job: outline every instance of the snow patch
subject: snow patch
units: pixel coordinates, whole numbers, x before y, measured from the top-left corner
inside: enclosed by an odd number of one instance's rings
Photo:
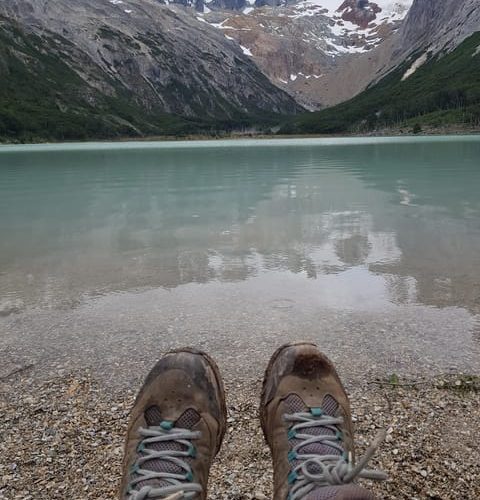
[[[377,4],[383,11],[379,14],[383,19],[390,18],[394,18],[398,20],[403,19],[406,15],[414,0],[372,0],[372,2]],[[343,0],[304,0],[297,5],[302,6],[312,6],[320,10],[324,10],[330,17],[340,13],[340,8],[343,4]],[[348,8],[341,12],[348,12],[352,9]]]
[[[241,45],[240,46],[240,47],[245,55],[252,57],[253,56],[252,52],[248,48]]]
[[[416,72],[416,70],[420,67],[426,62],[428,57],[428,53],[424,53],[424,54],[414,61],[414,62],[410,68],[406,71],[401,80],[402,81],[404,81]]]
[[[340,10],[343,4],[343,0],[303,0],[291,7],[293,13],[286,16],[292,19],[297,19],[306,17],[325,16],[331,20],[329,27],[332,33],[332,40],[327,40],[329,46],[325,53],[332,55],[351,53],[364,53],[379,45],[383,38],[378,36],[378,31],[381,26],[399,22],[406,16],[414,0],[371,0],[378,5],[382,10],[368,27],[364,29],[349,21],[342,19],[342,15],[347,14],[351,9],[350,7]],[[359,40],[361,46],[339,44],[339,38],[345,39],[350,38]]]
[[[480,44],[476,49],[474,53],[473,52],[472,57],[474,57],[480,54]]]

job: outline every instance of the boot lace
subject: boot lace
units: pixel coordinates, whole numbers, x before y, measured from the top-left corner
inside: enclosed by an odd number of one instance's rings
[[[303,412],[283,415],[285,420],[291,424],[288,434],[289,440],[294,439],[300,442],[291,449],[289,456],[289,461],[297,463],[292,469],[288,477],[290,488],[288,500],[299,500],[316,488],[320,487],[349,484],[356,478],[360,478],[384,481],[388,476],[382,471],[367,469],[365,467],[374,454],[378,447],[385,438],[385,431],[381,431],[367,450],[362,458],[354,465],[351,454],[347,454],[342,446],[343,436],[338,427],[344,423],[343,417],[335,417],[324,414],[320,408],[312,408],[310,413]],[[325,455],[307,453],[299,453],[301,447],[312,444],[326,445],[340,453]],[[305,433],[305,429],[310,429],[320,427],[333,431],[322,435],[314,435]]]
[[[192,469],[185,459],[196,457],[196,449],[191,441],[200,438],[201,432],[174,427],[172,422],[164,421],[158,426],[150,426],[146,428],[139,428],[139,433],[142,438],[137,447],[138,457],[130,470],[131,478],[128,487],[128,500],[160,499],[189,499],[193,498],[202,491],[201,485],[195,482]],[[160,460],[166,465],[165,469],[168,470],[168,464],[173,464],[175,471],[179,469],[185,473],[175,473],[164,471],[158,471],[142,468],[146,463],[154,460]],[[155,443],[161,443],[165,445],[165,449],[160,450],[150,448]],[[181,445],[172,447],[180,449],[169,449],[172,442]],[[152,484],[144,484],[149,481]]]

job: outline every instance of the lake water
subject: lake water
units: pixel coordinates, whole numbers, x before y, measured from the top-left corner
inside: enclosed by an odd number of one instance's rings
[[[228,350],[231,341],[250,352],[257,342],[269,350],[279,336],[287,339],[289,332],[324,341],[331,350],[338,342],[353,353],[360,345],[377,346],[379,363],[384,355],[391,363],[394,349],[405,349],[405,359],[427,360],[434,369],[473,368],[480,337],[480,137],[438,138],[344,139],[97,144],[0,147],[0,311],[4,348],[13,349],[13,338],[41,341],[41,349],[49,351],[49,338],[60,340],[72,335],[68,344],[89,350],[92,354],[101,337],[119,335],[131,349],[130,337],[152,338],[157,327],[171,340],[180,330],[207,347]],[[394,328],[391,349],[378,347]]]

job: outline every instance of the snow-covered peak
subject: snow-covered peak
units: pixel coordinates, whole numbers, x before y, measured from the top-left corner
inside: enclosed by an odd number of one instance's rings
[[[332,33],[331,39],[327,39],[328,47],[327,53],[332,56],[348,53],[367,52],[383,41],[385,33],[384,26],[390,26],[393,30],[407,14],[414,0],[378,0],[374,1],[362,0],[303,0],[292,6],[295,18],[318,16],[324,16],[330,19],[330,29]]]

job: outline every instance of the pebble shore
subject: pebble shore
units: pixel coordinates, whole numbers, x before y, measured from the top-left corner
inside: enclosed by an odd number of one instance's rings
[[[133,391],[108,390],[86,370],[77,370],[41,382],[25,373],[14,374],[0,380],[0,500],[83,499],[114,500],[121,472],[122,446],[130,407],[134,397]],[[478,431],[480,427],[480,393],[477,379],[452,375],[447,378],[416,381],[373,381],[361,387],[346,387],[350,394],[356,433],[357,453],[361,454],[381,428],[387,429],[387,438],[371,465],[387,471],[390,477],[388,481],[378,484],[363,483],[384,499],[480,499],[480,449],[478,445]],[[212,469],[209,498],[214,500],[271,499],[272,474],[269,451],[264,442],[257,415],[260,386],[260,380],[227,380],[228,429],[223,447]]]

